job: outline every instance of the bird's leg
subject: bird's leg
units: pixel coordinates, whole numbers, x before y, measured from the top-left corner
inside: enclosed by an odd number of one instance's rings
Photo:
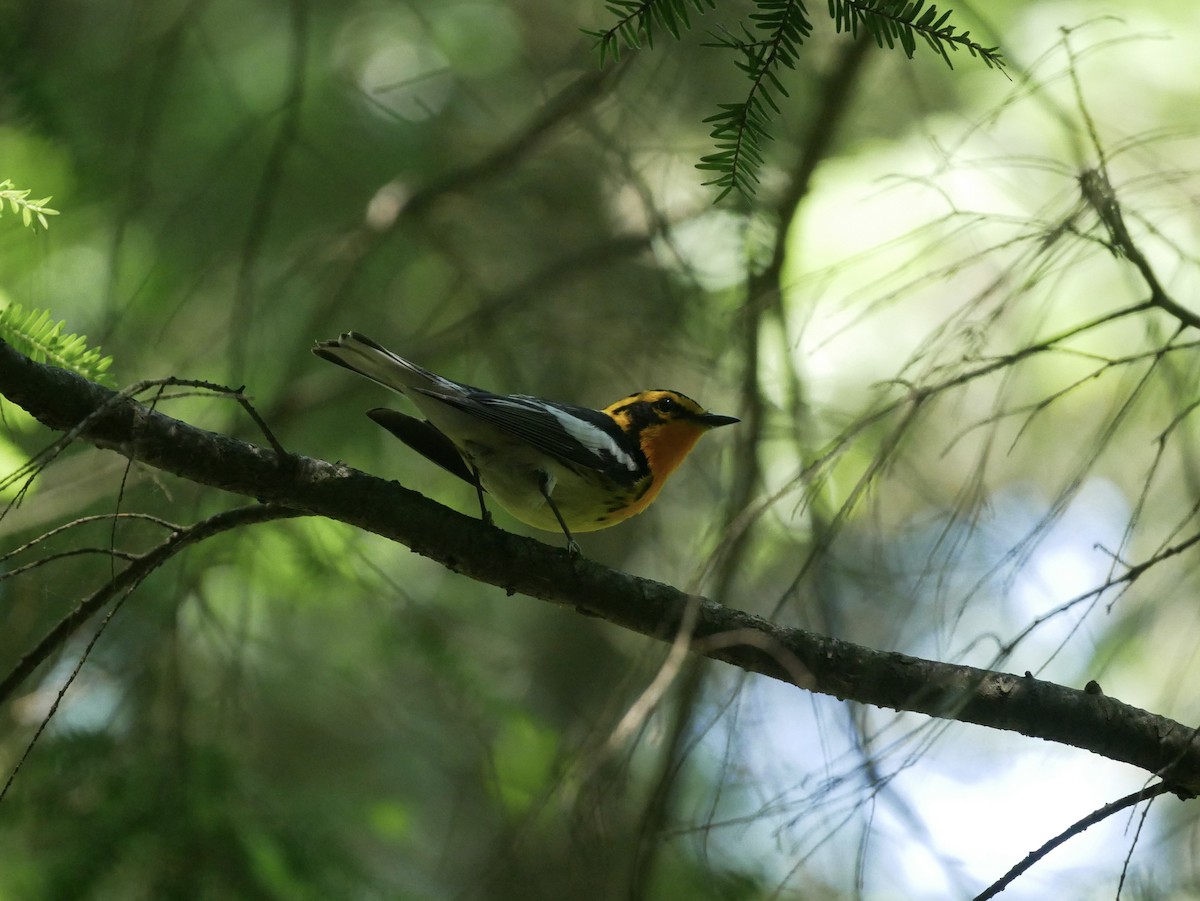
[[[573,537],[563,517],[552,499],[550,494],[551,478],[548,473],[542,472],[539,479],[539,489],[557,520],[567,540],[567,549],[570,554],[578,556],[581,552],[579,546]]]
[[[481,514],[481,519],[485,525],[494,525],[492,516],[485,503],[484,496],[484,490],[481,481],[479,470],[474,464],[471,464],[471,470],[477,493]]]

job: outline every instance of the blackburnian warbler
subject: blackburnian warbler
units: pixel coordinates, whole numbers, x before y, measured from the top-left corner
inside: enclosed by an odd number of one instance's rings
[[[579,549],[571,533],[604,529],[639,513],[654,501],[666,480],[707,430],[740,421],[733,417],[709,413],[689,397],[672,390],[646,390],[621,399],[601,411],[522,395],[499,395],[438,376],[398,356],[361,334],[351,332],[313,346],[314,353],[408,397],[424,416],[424,421],[387,408],[374,408],[366,414],[414,450],[476,488],[484,520],[491,520],[483,500],[485,490],[518,520],[546,531],[562,530],[573,553]]]

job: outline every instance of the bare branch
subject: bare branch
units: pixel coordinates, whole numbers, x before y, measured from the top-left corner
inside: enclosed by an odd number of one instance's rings
[[[51,629],[36,646],[21,658],[14,668],[0,683],[0,703],[6,701],[17,687],[42,663],[59,648],[93,615],[115,598],[126,595],[165,562],[186,548],[224,531],[254,523],[271,521],[303,515],[298,511],[277,505],[258,505],[237,508],[218,514],[177,532],[148,552],[133,559],[129,566],[94,592]]]
[[[443,507],[410,490],[350,468],[307,457],[282,458],[271,450],[187,425],[69,372],[33,362],[0,342],[0,392],[52,429],[77,429],[80,438],[194,482],[253,497],[281,507],[264,508],[264,516],[311,514],[326,516],[394,540],[468,578],[583,611],[661,641],[671,641],[680,633],[690,603],[697,606],[691,649],[746,670],[838,698],[1008,730],[1085,749],[1156,774],[1183,795],[1200,788],[1200,744],[1193,729],[1094,692],[1081,691],[1036,679],[879,651],[798,629],[782,627],[756,616],[689,595],[670,586],[616,571],[531,539],[513,535]]]
[[[1077,822],[1029,854],[1001,878],[975,897],[972,901],[986,901],[995,897],[1038,862],[1046,857],[1049,853],[1094,825],[1121,811],[1140,803],[1171,792],[1171,787],[1161,782],[1137,791],[1100,808]]]

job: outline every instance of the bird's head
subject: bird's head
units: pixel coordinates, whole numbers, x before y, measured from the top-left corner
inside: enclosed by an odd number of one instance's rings
[[[738,418],[709,412],[688,396],[674,390],[656,389],[636,393],[614,403],[604,410],[626,434],[635,439],[645,455],[654,475],[654,482],[659,486],[690,452],[702,435],[710,429],[739,422]]]

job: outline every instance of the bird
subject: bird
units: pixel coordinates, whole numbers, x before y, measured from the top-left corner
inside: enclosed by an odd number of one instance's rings
[[[383,406],[367,411],[367,415],[415,451],[476,488],[483,521],[492,522],[484,497],[487,493],[520,522],[545,531],[562,531],[572,555],[580,552],[574,534],[608,528],[646,509],[658,496],[665,482],[707,431],[739,422],[735,417],[712,413],[679,391],[664,389],[644,390],[628,395],[601,410],[519,394],[498,394],[442,377],[396,354],[362,334],[352,331],[314,345],[312,353],[407,397],[424,418],[420,419]]]

